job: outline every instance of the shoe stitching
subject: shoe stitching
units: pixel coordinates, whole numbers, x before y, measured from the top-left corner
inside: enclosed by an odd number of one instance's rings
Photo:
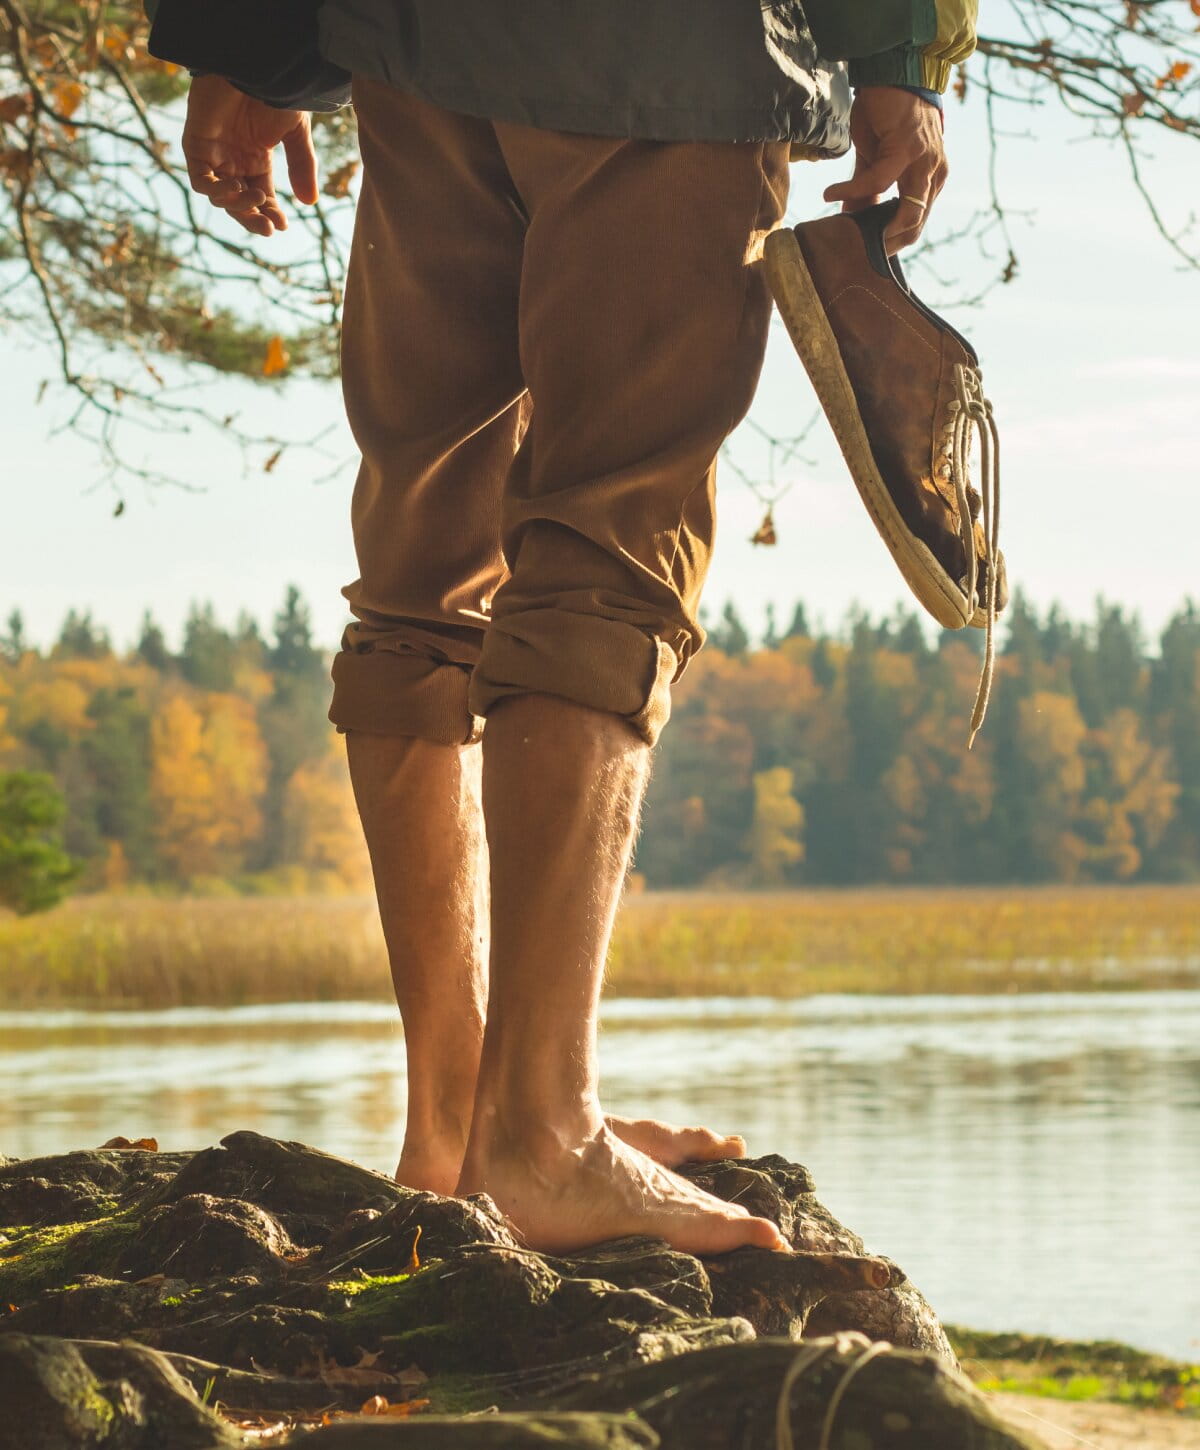
[[[826,304],[826,312],[851,291],[861,290],[887,310],[927,348],[937,355],[940,350],[922,336],[908,320],[874,291],[860,283],[849,283]]]

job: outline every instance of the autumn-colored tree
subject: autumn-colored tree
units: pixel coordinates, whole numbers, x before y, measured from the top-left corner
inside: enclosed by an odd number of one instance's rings
[[[175,689],[166,695],[151,725],[151,790],[159,848],[172,873],[182,880],[229,874],[240,869],[261,828],[260,804],[266,781],[266,755],[250,704],[236,697],[220,694],[193,698]]]
[[[744,847],[748,859],[747,882],[760,886],[783,886],[792,870],[804,859],[803,838],[804,810],[792,793],[794,780],[792,771],[782,765],[754,774],[754,816]]]
[[[371,879],[370,865],[350,783],[344,748],[331,730],[324,755],[300,765],[288,781],[284,792],[282,865],[299,867],[308,878],[337,883],[343,890],[369,890]]]
[[[960,633],[914,639],[907,616],[850,618],[835,634],[791,634],[772,648],[701,652],[674,690],[674,724],[659,747],[638,854],[639,876],[650,886],[890,882],[1200,880],[1200,612],[1191,604],[1177,612],[1148,656],[1130,615],[1106,603],[1085,623],[1024,603],[1001,659],[987,728],[969,753],[963,743],[979,665],[978,651]],[[231,688],[204,689],[189,681],[164,641],[154,668],[139,645],[129,651],[0,654],[0,770],[50,772],[67,806],[61,827],[66,850],[84,863],[83,889],[118,889],[138,881],[182,884],[216,874],[251,889],[367,889],[365,858],[339,739],[325,717],[327,660],[313,642],[304,601],[290,597],[266,637],[247,616],[228,631],[204,605],[196,610],[232,647]],[[1126,702],[1097,714],[1104,699]]]

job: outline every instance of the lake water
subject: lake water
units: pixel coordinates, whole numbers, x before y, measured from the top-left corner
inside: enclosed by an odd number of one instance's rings
[[[827,997],[785,1002],[729,999],[615,1000],[606,1006],[601,1048],[607,1107],[744,1132],[752,1152],[776,1151],[809,1166],[826,1203],[874,1249],[899,1261],[945,1319],[978,1327],[1121,1339],[1182,1358],[1200,1359],[1200,991],[993,997]],[[405,1096],[402,1039],[393,1011],[375,1003],[128,1013],[8,1013],[0,1017],[0,1153],[23,1157],[97,1144],[114,1135],[156,1136],[164,1149],[203,1147],[237,1127],[302,1140],[387,1172],[394,1165]]]

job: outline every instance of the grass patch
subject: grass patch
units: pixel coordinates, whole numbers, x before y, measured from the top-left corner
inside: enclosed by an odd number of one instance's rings
[[[437,1325],[445,1313],[439,1260],[432,1260],[418,1271],[396,1275],[373,1276],[330,1283],[328,1289],[343,1300],[344,1306],[332,1311],[342,1324],[355,1332],[374,1337],[404,1335],[413,1330],[424,1332],[424,1325]]]
[[[335,1293],[352,1297],[406,1282],[412,1278],[411,1272],[396,1275],[380,1276],[365,1275],[362,1279],[329,1282],[328,1288]]]
[[[618,921],[609,967],[609,994],[639,996],[720,995],[793,997],[828,992],[913,994],[1187,987],[1200,986],[1200,887],[1053,888],[1018,888],[630,894]],[[387,1000],[391,982],[373,900],[366,898],[161,899],[135,896],[81,896],[37,917],[0,918],[0,993],[10,1007],[234,1005],[272,1001]]]
[[[1167,1409],[1200,1420],[1200,1366],[1172,1360],[1113,1341],[1066,1341],[1043,1336],[987,1333],[950,1326],[946,1330],[965,1371],[984,1391],[1004,1391],[1072,1401],[1106,1401],[1144,1408]]]

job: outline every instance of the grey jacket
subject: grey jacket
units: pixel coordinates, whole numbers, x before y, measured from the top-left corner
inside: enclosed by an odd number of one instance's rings
[[[214,71],[275,105],[321,110],[346,103],[352,73],[364,73],[463,113],[562,130],[666,140],[750,141],[788,139],[795,154],[838,155],[847,148],[848,83],[907,85],[936,100],[955,65],[973,49],[976,0],[145,0],[152,19],[151,53],[194,69]]]
[[[351,73],[363,73],[462,113],[561,130],[652,139],[743,141],[788,139],[823,155],[839,154],[846,149],[849,90],[844,66],[821,60],[797,0],[772,5],[765,0],[325,0],[318,12],[320,54]]]

